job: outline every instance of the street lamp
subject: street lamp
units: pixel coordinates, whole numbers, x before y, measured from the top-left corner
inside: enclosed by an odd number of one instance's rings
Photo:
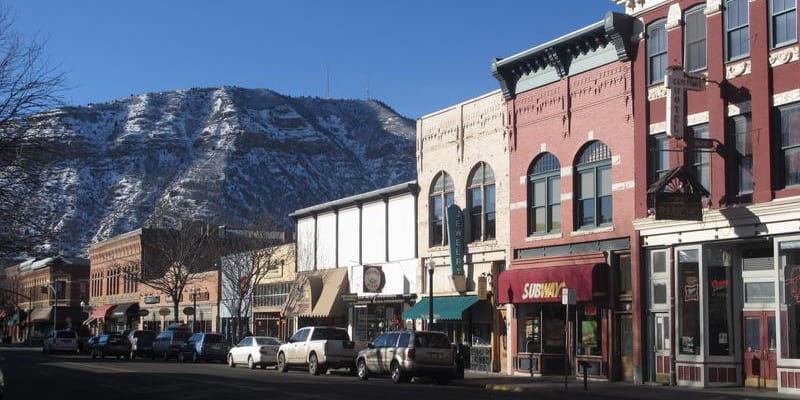
[[[426,263],[427,267],[428,275],[429,297],[429,309],[428,330],[432,329],[434,318],[433,290],[433,279],[434,269],[435,265],[432,258],[429,258]]]
[[[46,284],[42,286],[42,290],[47,293],[49,294],[48,289],[52,291],[54,296],[53,319],[53,331],[57,331],[57,313],[58,299],[56,290],[53,285],[49,284]]]

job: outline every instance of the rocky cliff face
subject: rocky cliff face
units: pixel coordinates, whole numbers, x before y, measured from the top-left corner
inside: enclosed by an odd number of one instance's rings
[[[295,209],[413,179],[415,174],[414,146],[415,124],[378,101],[338,100],[287,97],[269,90],[222,87],[144,94],[109,103],[59,109],[50,114],[57,122],[55,129],[60,138],[62,152],[49,170],[45,196],[59,212],[49,224],[59,235],[57,241],[49,244],[51,252],[61,249],[73,254],[84,254],[91,242],[135,229],[147,223],[154,212],[179,218],[210,218],[229,224],[243,224],[254,215],[268,213],[279,218],[286,228],[291,226],[287,214]]]

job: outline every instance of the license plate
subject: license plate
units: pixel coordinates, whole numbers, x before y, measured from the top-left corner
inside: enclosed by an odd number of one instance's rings
[[[439,361],[443,359],[443,354],[441,353],[429,353],[431,359],[434,360]]]

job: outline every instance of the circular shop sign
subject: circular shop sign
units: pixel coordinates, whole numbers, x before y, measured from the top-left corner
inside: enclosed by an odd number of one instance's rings
[[[166,308],[161,308],[158,313],[162,316],[169,316],[171,313],[170,309]]]

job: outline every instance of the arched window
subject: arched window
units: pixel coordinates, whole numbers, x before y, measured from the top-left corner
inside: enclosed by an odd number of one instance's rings
[[[446,172],[442,171],[435,177],[431,186],[429,208],[430,206],[430,242],[431,246],[443,246],[447,244],[447,240],[445,220],[445,211],[448,206],[454,203],[454,186],[452,178]]]
[[[612,223],[611,162],[611,153],[607,146],[599,141],[594,141],[587,144],[579,154],[576,164],[575,192],[576,196],[576,229],[590,229]]]
[[[468,187],[468,197],[467,195],[470,223],[470,241],[477,241],[494,239],[496,237],[495,208],[495,178],[492,168],[484,162],[480,162],[472,171]]]
[[[558,160],[552,153],[547,152],[538,156],[530,166],[528,172],[528,235],[541,234],[551,232],[557,232],[561,230],[560,187],[560,164]]]

